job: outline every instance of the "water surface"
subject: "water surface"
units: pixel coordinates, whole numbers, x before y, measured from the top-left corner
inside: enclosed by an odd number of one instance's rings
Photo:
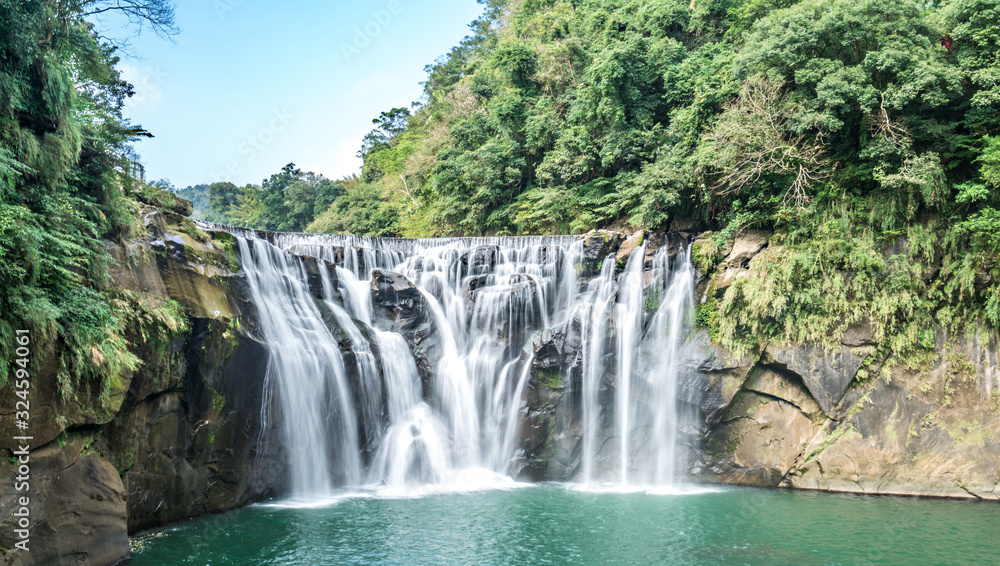
[[[814,564],[837,565],[862,564],[1000,564],[1000,506],[995,503],[840,495],[792,491],[727,488],[682,494],[638,492],[584,491],[565,485],[546,484],[507,489],[464,493],[441,493],[410,497],[345,494],[321,506],[256,505],[221,515],[200,518],[140,534],[132,539],[132,566],[161,565],[469,565],[512,566],[535,565],[603,565]]]

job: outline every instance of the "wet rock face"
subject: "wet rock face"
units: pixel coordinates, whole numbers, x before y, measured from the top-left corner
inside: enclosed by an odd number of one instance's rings
[[[599,274],[604,260],[610,255],[614,255],[625,238],[623,233],[604,230],[592,230],[583,237],[583,246],[584,262],[581,275],[585,277],[592,277]]]
[[[11,514],[20,506],[20,497],[27,497],[31,524],[28,552],[16,551],[4,556],[4,563],[12,566],[85,564],[100,565],[115,564],[127,558],[129,550],[127,533],[124,527],[126,520],[126,493],[117,470],[108,460],[93,452],[83,437],[74,437],[64,446],[56,442],[31,453],[31,489],[26,491],[3,490],[0,496],[3,512],[0,518],[0,543],[5,548],[12,548],[15,519]],[[15,466],[4,458],[0,471],[6,478],[16,476]]]
[[[336,264],[311,256],[299,256],[305,271],[310,293],[314,298],[323,300],[325,291],[323,282],[325,277],[330,285],[330,289],[337,297],[340,300],[337,282]]]
[[[494,272],[496,267],[500,251],[498,246],[490,245],[488,246],[481,246],[467,252],[461,256],[460,261],[463,269],[463,273],[467,275],[485,275]]]
[[[43,407],[31,417],[39,429],[32,444],[31,551],[6,554],[9,564],[113,564],[128,556],[128,533],[201,514],[227,510],[265,497],[283,488],[284,456],[280,443],[262,433],[262,410],[267,351],[253,338],[256,314],[238,271],[232,235],[200,232],[189,221],[167,211],[149,211],[145,217],[148,237],[124,247],[108,244],[119,265],[112,274],[113,284],[154,301],[177,300],[188,315],[188,328],[167,338],[131,334],[126,337],[143,364],[137,371],[122,375],[108,402],[100,400],[100,392],[81,386],[68,399],[59,393],[54,368],[43,364],[34,381],[32,406]],[[0,550],[12,549],[13,507],[8,505],[9,490],[3,490],[0,518]],[[3,443],[7,455],[0,462],[0,471],[6,478],[12,470],[8,457],[14,448]]]
[[[374,321],[377,328],[381,330],[390,330],[400,333],[406,341],[413,355],[422,383],[422,390],[425,397],[429,397],[442,354],[438,330],[424,298],[419,290],[405,277],[397,273],[374,270],[371,285]]]
[[[371,287],[373,304],[383,315],[385,320],[391,322],[391,328],[397,331],[413,331],[426,321],[427,317],[426,306],[424,299],[419,290],[405,277],[396,273],[373,270]]]
[[[183,351],[187,366],[180,383],[169,390],[145,397],[107,429],[113,460],[121,471],[128,494],[128,529],[132,532],[201,514],[221,511],[265,497],[281,487],[283,480],[281,443],[273,436],[274,429],[264,430],[261,422],[267,352],[262,345],[245,336],[228,335],[228,329],[216,320],[194,320]]]
[[[524,398],[527,412],[518,432],[524,452],[524,465],[518,473],[519,478],[534,481],[550,480],[561,481],[572,479],[579,465],[579,448],[580,434],[578,416],[572,409],[573,397],[579,390],[581,372],[579,324],[537,332],[532,341],[532,361]]]

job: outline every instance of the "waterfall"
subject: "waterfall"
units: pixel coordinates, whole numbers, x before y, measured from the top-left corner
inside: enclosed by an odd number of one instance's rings
[[[439,417],[421,397],[419,375],[412,356],[404,339],[398,334],[379,330],[377,337],[386,378],[388,418],[390,423],[370,474],[370,481],[374,483],[383,482],[394,487],[406,487],[408,483],[437,483],[446,479],[451,468],[449,461],[447,443],[447,433]]]
[[[561,396],[559,442],[567,442],[576,480],[585,484],[668,485],[681,480],[679,440],[684,424],[678,387],[684,344],[691,332],[695,276],[685,244],[642,242],[626,257],[587,258],[582,238],[576,236],[412,239],[257,232],[225,227],[237,237],[250,296],[258,312],[260,338],[270,351],[266,379],[279,413],[293,493],[301,497],[321,495],[338,486],[406,489],[471,481],[511,481],[530,456],[522,436],[541,383],[537,368],[536,351],[541,336],[559,336],[562,351],[554,387]],[[419,335],[404,329],[373,300],[376,269],[412,286],[410,298],[421,310]]]
[[[283,440],[289,456],[292,493],[297,496],[323,495],[330,491],[335,479],[348,484],[357,483],[361,476],[361,468],[356,419],[341,352],[309,292],[303,267],[300,261],[264,241],[238,238],[244,272],[257,309],[262,334],[269,351],[265,380],[266,386],[275,390],[281,410]],[[336,460],[337,467],[329,465],[332,454]]]
[[[632,430],[630,426],[631,408],[633,401],[631,390],[636,349],[644,318],[643,271],[645,244],[632,253],[628,258],[625,270],[620,279],[618,295],[618,303],[615,310],[616,322],[616,357],[618,362],[617,373],[617,390],[616,394],[617,422],[620,452],[619,458],[620,480],[623,485],[628,484],[629,447]]]
[[[594,466],[596,457],[596,445],[600,424],[599,420],[600,410],[598,395],[605,368],[604,361],[606,335],[609,325],[608,314],[616,288],[614,256],[608,256],[603,261],[599,276],[590,283],[586,299],[588,306],[582,318],[582,335],[588,339],[583,343],[582,360],[582,413],[583,417],[582,436],[582,479],[584,483],[591,483],[595,478]]]

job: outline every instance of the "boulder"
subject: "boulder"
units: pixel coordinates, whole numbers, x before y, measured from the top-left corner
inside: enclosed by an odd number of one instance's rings
[[[421,377],[423,391],[426,396],[430,394],[442,355],[442,351],[437,327],[426,301],[421,292],[405,277],[396,273],[378,270],[373,270],[372,279],[372,294],[374,323],[377,328],[401,333],[410,348]]]
[[[321,300],[325,298],[326,290],[323,282],[325,277],[335,300],[342,302],[339,291],[336,264],[327,261],[313,256],[305,255],[299,257],[305,270],[310,293],[315,298]]]
[[[624,267],[625,263],[634,250],[642,244],[645,234],[643,231],[639,231],[628,237],[621,245],[620,245],[616,254],[616,261],[618,265]]]
[[[688,218],[675,218],[671,222],[669,228],[669,232],[684,232],[691,233],[699,231],[704,225],[700,220]]]
[[[580,269],[582,277],[592,277],[599,274],[604,261],[607,257],[616,253],[620,245],[625,238],[623,233],[605,230],[592,230],[581,237],[583,241],[583,248],[584,262]]]
[[[851,348],[857,348],[877,345],[873,338],[874,334],[874,326],[866,320],[859,323],[849,326],[845,331],[841,339],[841,344]]]
[[[739,235],[734,238],[731,249],[725,257],[724,263],[730,267],[745,267],[748,262],[762,250],[767,246],[770,234],[766,232],[757,230],[744,230]]]
[[[391,328],[398,331],[412,331],[427,321],[427,309],[423,295],[406,277],[396,273],[373,269],[371,287],[372,299],[373,303],[384,317],[391,322]]]

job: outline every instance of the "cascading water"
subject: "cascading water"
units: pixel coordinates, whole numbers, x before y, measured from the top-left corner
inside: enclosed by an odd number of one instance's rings
[[[261,330],[269,350],[266,383],[276,391],[281,409],[283,438],[289,457],[293,495],[301,497],[327,494],[336,479],[346,484],[357,483],[361,476],[360,451],[352,401],[340,348],[322,319],[321,313],[309,294],[303,267],[299,261],[264,241],[239,238],[238,242],[249,287],[257,307]],[[329,465],[332,456],[339,462],[336,467]]]
[[[659,485],[670,485],[678,480],[678,466],[677,443],[685,421],[679,413],[678,384],[682,341],[690,331],[694,291],[695,273],[688,256],[688,250],[684,250],[675,257],[672,266],[667,256],[658,257],[654,276],[661,278],[659,282],[654,282],[653,289],[663,289],[646,341],[648,356],[648,367],[643,375],[650,399],[655,401],[653,430],[660,432],[653,438],[655,461],[652,483]]]
[[[619,280],[618,303],[615,309],[616,352],[617,366],[616,418],[619,442],[619,458],[620,480],[623,485],[627,485],[629,464],[632,408],[634,400],[631,394],[634,362],[639,336],[642,329],[645,313],[643,291],[643,270],[645,244],[629,256],[624,272]]]
[[[334,484],[411,488],[418,485],[500,480],[517,474],[524,457],[521,440],[529,391],[539,386],[533,379],[533,341],[543,329],[575,336],[576,360],[560,370],[572,427],[579,435],[576,479],[584,483],[663,485],[677,481],[678,435],[682,427],[677,390],[681,348],[691,328],[694,276],[684,245],[664,246],[648,253],[646,242],[636,247],[618,274],[614,254],[603,259],[597,276],[588,276],[583,241],[578,237],[470,238],[404,240],[333,235],[269,234],[226,228],[237,236],[252,297],[260,312],[262,337],[270,349],[268,377],[278,399],[289,453],[293,491],[300,496],[326,493]],[[423,383],[410,343],[375,313],[372,297],[375,271],[400,273],[414,286],[436,335],[437,357],[428,383]],[[313,256],[337,266],[329,270],[320,261],[321,299],[310,293],[309,277],[298,256]]]

